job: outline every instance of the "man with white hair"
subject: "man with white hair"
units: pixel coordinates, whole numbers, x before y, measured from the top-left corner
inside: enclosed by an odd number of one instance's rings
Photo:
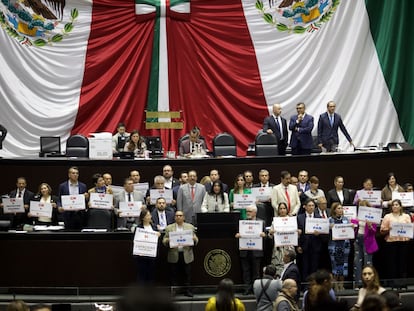
[[[260,274],[260,266],[263,255],[263,249],[261,250],[240,250],[240,256],[242,269],[243,283],[245,284],[246,288],[243,295],[253,294],[253,284],[254,280],[259,278]],[[265,237],[264,228],[264,221],[256,217],[257,211],[256,205],[251,205],[247,207],[246,206],[247,220],[260,220],[263,224],[262,231],[260,234],[261,237]],[[235,236],[237,239],[242,237],[238,231]]]

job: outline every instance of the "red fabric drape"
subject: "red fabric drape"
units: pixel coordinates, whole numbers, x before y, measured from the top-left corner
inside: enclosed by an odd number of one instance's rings
[[[187,132],[195,125],[199,126],[211,149],[211,139],[219,132],[228,132],[235,136],[238,144],[238,155],[244,155],[248,144],[254,137],[268,111],[264,97],[254,50],[245,20],[241,3],[235,0],[191,0],[191,14],[190,21],[167,19],[167,31],[169,68],[170,111],[181,110],[185,128],[181,130],[158,130],[146,131],[144,123],[149,74],[151,59],[154,22],[137,23],[135,17],[134,1],[121,1],[95,0],[93,6],[93,15],[79,110],[72,132],[86,134],[97,131],[108,131],[113,132],[118,122],[125,122],[128,130],[135,128],[139,129],[143,135],[161,135],[165,150],[177,150],[177,139]]]

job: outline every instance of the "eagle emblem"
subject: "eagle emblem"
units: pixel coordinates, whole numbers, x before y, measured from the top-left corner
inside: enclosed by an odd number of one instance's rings
[[[265,22],[282,32],[289,32],[298,33],[313,32],[320,29],[323,23],[329,21],[336,10],[341,0],[261,0],[257,0],[255,5]]]
[[[22,45],[33,46],[40,46],[50,45],[61,41],[73,30],[75,22],[79,13],[76,8],[71,9],[70,16],[65,16],[65,10],[66,0],[0,0],[0,26],[9,36],[18,40]]]

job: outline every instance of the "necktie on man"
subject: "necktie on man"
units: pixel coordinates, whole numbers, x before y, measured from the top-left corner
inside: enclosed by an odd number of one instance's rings
[[[191,198],[193,202],[195,198],[195,188],[193,185],[191,188]]]
[[[132,193],[128,193],[128,200],[129,202],[132,201],[131,194]]]
[[[160,216],[160,224],[161,228],[165,228],[166,224],[165,218],[165,214],[163,213],[161,213]]]
[[[333,115],[331,115],[329,116],[330,120],[330,124],[332,128],[334,121],[334,119]]]
[[[285,187],[285,193],[287,201],[288,209],[288,213],[290,213],[291,207],[290,197],[288,191],[288,187]]]
[[[280,134],[280,138],[282,141],[283,137],[283,133],[282,129],[281,124],[279,121],[279,119],[280,118],[276,117],[276,121],[278,129],[279,129]]]
[[[18,198],[21,198],[22,196],[22,191],[19,190],[18,194]]]

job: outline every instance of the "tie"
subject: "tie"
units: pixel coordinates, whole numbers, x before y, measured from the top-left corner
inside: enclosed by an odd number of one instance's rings
[[[165,228],[166,224],[165,221],[165,217],[164,213],[161,213],[160,216],[160,226],[163,228]]]
[[[192,201],[194,201],[195,195],[195,189],[194,188],[196,187],[192,186],[191,189],[191,195]]]
[[[290,197],[288,191],[288,187],[285,187],[285,193],[287,201],[288,209],[288,214],[290,213],[291,207]]]
[[[331,128],[333,126],[334,120],[333,115],[330,115],[330,122]]]
[[[128,200],[129,202],[132,201],[131,198],[131,193],[128,193]]]
[[[279,123],[279,119],[280,118],[276,117],[276,121],[278,129],[279,129],[280,134],[280,138],[282,141],[283,137],[283,133],[280,122]]]
[[[312,218],[312,214],[308,214],[308,217],[311,218]]]
[[[21,198],[22,196],[22,192],[20,190],[18,193],[18,198]]]
[[[326,218],[326,215],[324,210],[322,213],[322,218]]]

